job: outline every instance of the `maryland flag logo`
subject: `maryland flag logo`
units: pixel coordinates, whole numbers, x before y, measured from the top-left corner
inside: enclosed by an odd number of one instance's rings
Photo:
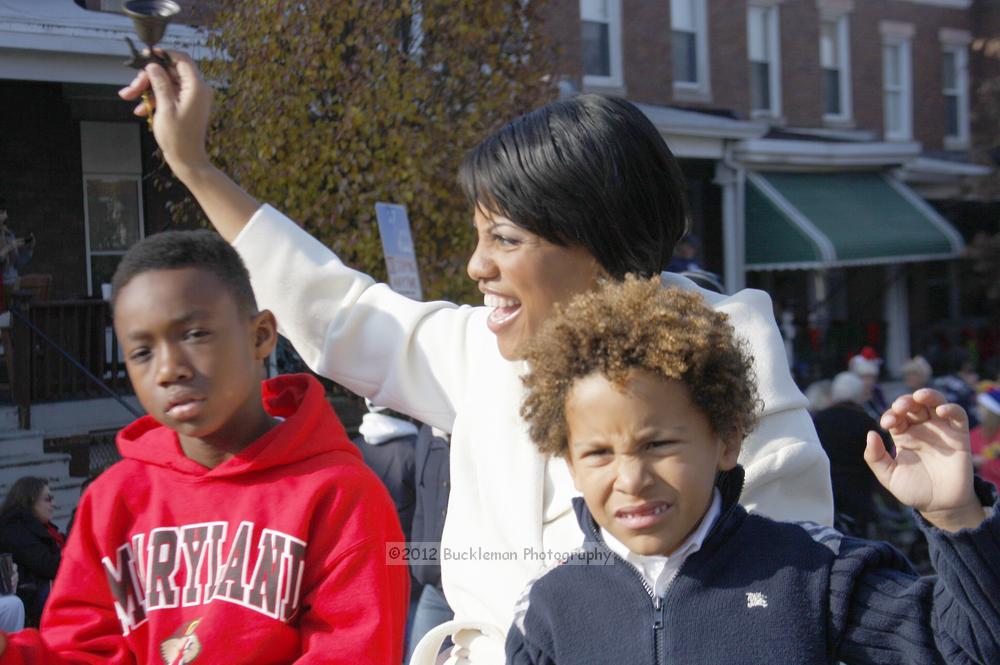
[[[164,665],[181,665],[193,662],[201,652],[201,645],[195,631],[201,619],[196,619],[180,629],[161,643],[160,650]]]

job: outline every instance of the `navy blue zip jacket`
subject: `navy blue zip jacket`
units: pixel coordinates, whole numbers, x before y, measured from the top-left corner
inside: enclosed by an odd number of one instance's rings
[[[947,534],[919,520],[927,536],[937,577],[917,577],[901,554],[887,544],[848,538],[829,528],[778,522],[746,512],[737,502],[743,483],[743,470],[739,467],[719,477],[723,512],[699,550],[687,558],[663,599],[656,599],[638,571],[608,549],[582,499],[574,503],[586,537],[582,550],[535,581],[519,603],[506,643],[508,665],[650,665],[656,663],[707,665],[731,664],[798,665],[843,662],[853,665],[1000,664],[1000,519],[993,490],[977,481],[976,491],[985,506],[993,506],[989,517],[979,528]]]

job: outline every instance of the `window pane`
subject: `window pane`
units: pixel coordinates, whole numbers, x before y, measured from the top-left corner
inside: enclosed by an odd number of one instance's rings
[[[824,100],[824,113],[828,115],[842,115],[840,92],[840,70],[825,68],[823,72]]]
[[[672,27],[675,31],[680,30],[691,32],[696,32],[695,11],[694,0],[671,0],[671,23]]]
[[[86,184],[90,245],[91,251],[126,250],[139,238],[139,218],[138,181],[125,179],[104,179],[96,177],[91,177],[86,180]]]
[[[697,52],[696,34],[674,30],[672,36],[673,78],[675,82],[698,83]]]
[[[582,21],[582,42],[584,74],[592,76],[611,76],[609,40],[609,26],[605,23],[601,23],[590,21]]]
[[[821,65],[824,68],[833,69],[838,67],[840,63],[838,49],[838,36],[837,23],[827,21],[821,23],[820,47]]]
[[[771,109],[770,98],[770,82],[769,67],[768,63],[759,63],[753,62],[750,64],[751,80],[751,106],[752,110],[757,111],[762,110],[766,111]]]
[[[606,22],[610,20],[608,8],[608,0],[581,0],[581,18],[585,20],[603,21]]]
[[[885,111],[886,133],[897,133],[902,131],[902,112],[901,93],[895,92],[886,92],[884,97]]]
[[[748,50],[750,61],[765,62],[769,60],[768,37],[768,26],[769,14],[767,9],[758,7],[751,7],[748,11]]]
[[[897,86],[901,85],[900,74],[901,69],[899,60],[900,58],[900,47],[897,45],[885,45],[883,48],[883,57],[884,71],[883,73],[885,86]]]
[[[958,77],[957,66],[957,61],[956,54],[950,50],[943,53],[943,89],[946,91],[952,91],[956,90]]]
[[[959,119],[959,101],[957,96],[945,95],[945,108],[946,136],[955,137],[960,136]]]

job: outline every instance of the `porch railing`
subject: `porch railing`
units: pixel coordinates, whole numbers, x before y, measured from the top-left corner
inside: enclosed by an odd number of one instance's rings
[[[112,397],[135,415],[140,415],[120,396],[133,393],[112,329],[109,304],[102,300],[30,301],[26,295],[16,294],[11,310],[12,366],[11,386],[14,400],[18,407],[21,427],[29,428],[31,403],[105,397]]]

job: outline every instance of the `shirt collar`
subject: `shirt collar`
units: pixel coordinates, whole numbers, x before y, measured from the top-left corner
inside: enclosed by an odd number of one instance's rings
[[[637,569],[657,595],[661,595],[672,578],[661,579],[663,572],[668,569],[675,573],[689,556],[700,550],[711,529],[721,514],[721,495],[718,489],[714,489],[712,502],[695,531],[670,555],[642,555],[634,553],[624,544],[602,527],[601,534],[604,541],[613,552]]]

